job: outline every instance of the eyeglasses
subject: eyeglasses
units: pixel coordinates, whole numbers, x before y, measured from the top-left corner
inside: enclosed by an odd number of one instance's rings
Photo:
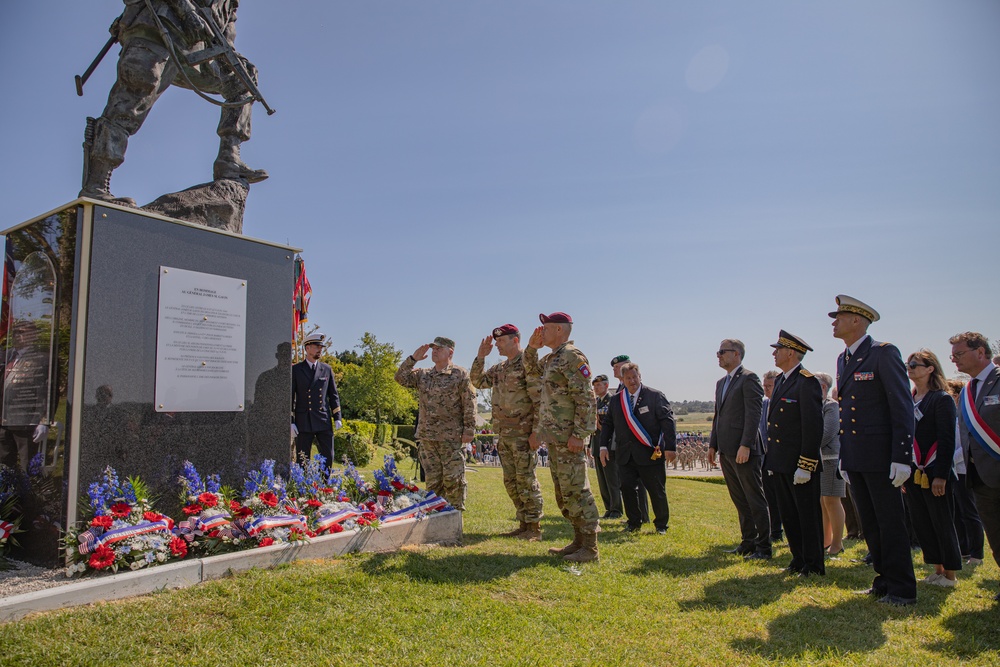
[[[717,356],[721,356],[726,353],[729,352],[736,352],[736,350],[734,349],[721,349],[716,352]]]
[[[910,369],[915,369],[919,367],[928,367],[928,365],[924,364],[920,364],[915,361],[911,360],[905,364],[906,367]]]
[[[973,351],[971,350],[966,350],[961,352],[953,353],[949,356],[952,361],[956,361],[969,352]]]

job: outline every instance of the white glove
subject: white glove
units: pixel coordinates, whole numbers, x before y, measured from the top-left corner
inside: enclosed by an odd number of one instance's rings
[[[292,424],[291,425],[291,430],[292,436],[298,436],[299,432],[297,427],[294,423]]]
[[[338,430],[342,428],[342,421],[338,419],[334,421],[334,430]]]
[[[793,478],[793,483],[797,485],[806,483],[810,481],[811,477],[811,473],[801,468],[796,468]]]
[[[32,441],[36,444],[40,443],[48,437],[49,426],[44,424],[38,424],[35,429],[32,437]]]
[[[911,475],[912,471],[909,464],[893,462],[891,465],[889,477],[894,487],[901,487]]]

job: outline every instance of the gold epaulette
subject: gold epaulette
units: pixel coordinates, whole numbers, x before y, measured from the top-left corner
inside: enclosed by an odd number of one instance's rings
[[[883,346],[891,345],[891,343],[887,342],[882,342],[881,344],[880,342],[880,347],[885,347]]]
[[[811,473],[815,472],[819,461],[816,459],[810,459],[801,455],[798,460],[797,467],[801,469]]]
[[[803,368],[800,368],[800,374],[805,377],[813,377],[813,374],[809,371]]]

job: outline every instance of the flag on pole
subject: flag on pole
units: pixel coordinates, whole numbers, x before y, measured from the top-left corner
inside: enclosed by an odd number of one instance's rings
[[[308,308],[312,293],[311,286],[306,275],[306,271],[304,262],[300,256],[297,256],[295,262],[295,287],[293,297],[293,337],[297,335],[302,324],[308,321],[307,318]]]

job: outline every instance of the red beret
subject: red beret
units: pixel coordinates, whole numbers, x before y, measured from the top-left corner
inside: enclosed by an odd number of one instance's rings
[[[548,315],[540,314],[539,317],[542,324],[552,323],[563,324],[572,324],[573,322],[572,317],[563,312],[555,312]]]
[[[502,336],[510,334],[519,334],[519,329],[514,325],[509,323],[498,327],[493,330],[492,335],[494,339],[496,339]]]

